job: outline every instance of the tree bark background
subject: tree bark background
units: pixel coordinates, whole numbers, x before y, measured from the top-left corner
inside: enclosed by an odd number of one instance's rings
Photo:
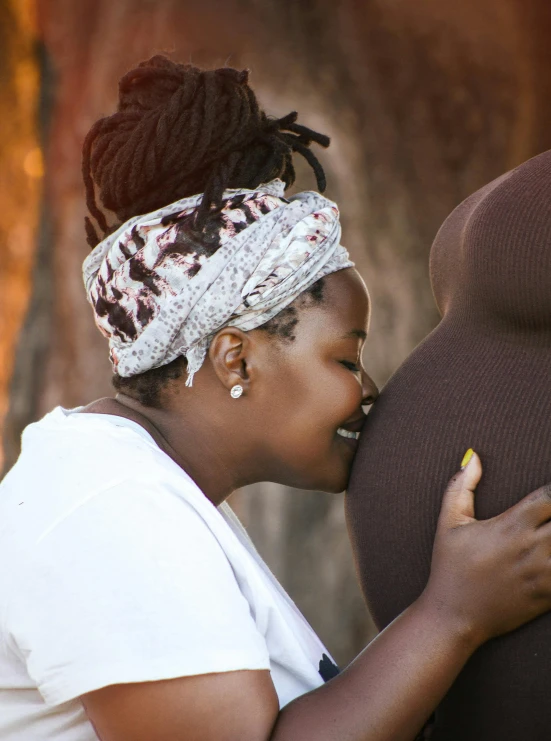
[[[36,19],[32,0],[0,2],[0,117],[0,384],[0,421],[6,414],[8,403],[7,389],[13,366],[13,348],[24,317],[31,289],[29,275],[33,261],[43,165],[36,124],[37,104],[40,83],[39,68],[35,50],[36,38]]]
[[[301,122],[332,135],[332,147],[322,157],[328,172],[328,193],[342,208],[344,239],[370,289],[373,305],[372,330],[364,360],[380,385],[438,321],[427,274],[428,250],[438,226],[452,208],[476,188],[530,156],[551,146],[549,127],[551,10],[546,0],[464,0],[460,3],[443,3],[438,0],[207,0],[78,0],[40,0],[38,6],[40,48],[34,56],[41,69],[40,128],[44,141],[46,168],[33,274],[22,251],[13,267],[0,229],[0,254],[8,277],[18,270],[27,274],[27,284],[17,293],[21,302],[30,290],[26,319],[17,343],[2,348],[5,369],[14,364],[4,435],[6,468],[16,459],[22,427],[56,405],[75,406],[111,392],[105,342],[95,328],[81,283],[81,263],[87,252],[83,229],[84,203],[80,172],[80,151],[83,137],[95,119],[114,110],[118,78],[135,63],[159,51],[173,52],[174,58],[206,66],[223,65],[252,68],[252,83],[267,112],[279,115],[298,109]],[[373,632],[357,588],[346,537],[341,496],[289,491],[269,483],[235,494],[232,501],[261,551],[339,661],[348,662]],[[7,71],[0,79],[0,96],[8,95],[15,68],[1,61]],[[302,189],[315,186],[311,174],[302,167],[298,183]],[[5,9],[18,0],[0,0],[0,26],[4,26]],[[0,322],[8,310],[0,303]]]

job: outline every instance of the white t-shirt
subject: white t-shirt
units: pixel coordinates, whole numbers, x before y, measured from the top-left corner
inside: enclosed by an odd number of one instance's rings
[[[319,668],[332,670],[325,648],[259,556],[228,506],[214,507],[185,472],[168,457],[140,425],[120,417],[56,409],[24,431],[22,455],[0,486],[0,740],[5,741],[91,741],[97,738],[78,698],[84,693],[112,684],[158,680],[214,672],[270,669],[281,706],[323,683]]]

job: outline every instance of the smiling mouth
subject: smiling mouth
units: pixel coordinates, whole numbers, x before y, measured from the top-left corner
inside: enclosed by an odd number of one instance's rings
[[[338,428],[337,430],[337,434],[345,438],[358,440],[360,436],[360,432],[353,432],[342,428]]]

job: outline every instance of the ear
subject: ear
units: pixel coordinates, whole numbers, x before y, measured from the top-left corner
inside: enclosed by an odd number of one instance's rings
[[[209,358],[216,374],[221,383],[229,390],[234,386],[238,384],[242,386],[245,392],[249,389],[250,380],[247,363],[251,348],[251,340],[247,333],[230,326],[221,330],[214,336],[209,349]]]

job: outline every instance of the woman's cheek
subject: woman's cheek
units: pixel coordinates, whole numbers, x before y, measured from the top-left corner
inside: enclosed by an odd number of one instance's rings
[[[344,369],[345,375],[341,373],[339,391],[336,395],[340,402],[340,405],[343,411],[341,413],[341,422],[352,416],[360,408],[362,400],[362,387],[359,378],[351,371]]]

